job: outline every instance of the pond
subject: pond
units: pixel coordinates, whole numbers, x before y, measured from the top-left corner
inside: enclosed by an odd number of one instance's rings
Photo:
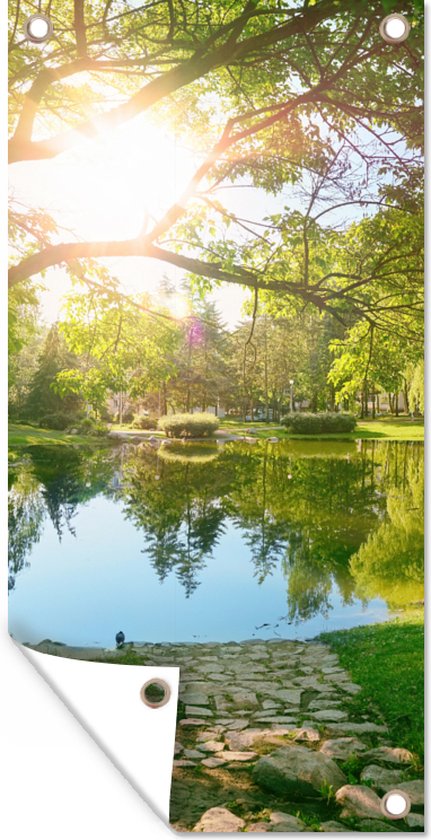
[[[324,630],[338,629],[383,620],[391,611],[423,599],[423,447],[419,443],[366,441],[311,441],[268,441],[195,444],[125,444],[108,448],[29,446],[10,469],[10,552],[9,557],[10,631],[17,640],[35,643],[47,638],[68,644],[113,646],[116,631],[123,630],[130,641],[236,641],[254,638],[309,638]]]

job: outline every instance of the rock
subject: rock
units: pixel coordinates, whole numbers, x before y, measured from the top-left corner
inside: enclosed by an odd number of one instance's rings
[[[202,742],[213,740],[217,740],[222,732],[224,731],[224,727],[219,725],[209,730],[203,730],[197,734],[196,739],[197,741]],[[208,723],[206,720],[204,723]]]
[[[319,830],[323,832],[346,832],[346,826],[339,822],[335,821],[328,821],[321,823]]]
[[[259,833],[263,832],[267,832],[271,830],[270,824],[266,822],[260,821],[262,822],[258,822],[249,824],[245,830],[248,834],[250,832],[255,832]]]
[[[294,705],[299,707],[300,703],[301,693],[303,693],[299,690],[289,689],[277,689],[273,691],[273,696],[289,704]]]
[[[336,791],[336,803],[342,807],[341,818],[347,818],[351,817],[362,818],[369,818],[382,819],[382,813],[380,805],[381,801],[375,792],[369,787],[360,785],[346,785]]]
[[[294,741],[300,741],[315,742],[320,741],[321,737],[318,731],[312,728],[308,727],[304,727],[297,730],[293,730],[290,734]]]
[[[174,745],[174,755],[176,755],[182,752],[184,748],[182,744],[180,742],[176,741]]]
[[[339,688],[343,691],[349,694],[355,694],[362,690],[362,688],[360,685],[352,683],[343,683],[343,682],[339,684]]]
[[[213,756],[203,759],[200,763],[210,769],[214,769],[225,764],[226,764],[226,760],[218,757]],[[226,754],[227,756],[227,751]]]
[[[397,789],[404,791],[408,795],[412,805],[417,806],[424,806],[424,780],[410,780],[412,781],[402,782],[396,785]]]
[[[347,713],[343,711],[335,709],[328,709],[319,711],[313,713],[313,718],[319,721],[326,722],[334,722],[346,720],[348,717]]]
[[[381,746],[368,751],[366,754],[366,758],[374,761],[398,765],[399,764],[411,764],[413,761],[413,754],[406,749],[402,748],[394,748],[386,746]]]
[[[216,753],[222,751],[224,748],[224,742],[212,740],[200,743],[200,750],[207,752],[212,752]]]
[[[186,705],[185,710],[186,715],[191,717],[195,716],[208,717],[212,717],[213,713],[211,709],[206,708],[190,706]]]
[[[232,694],[233,701],[232,705],[237,708],[252,708],[258,706],[259,704],[255,693],[251,691],[246,690],[242,690]],[[226,679],[225,675],[223,679]]]
[[[222,756],[226,758],[226,760],[238,762],[249,761],[257,757],[257,753],[250,751],[232,751],[228,750],[216,754],[216,756],[221,758]]]
[[[253,771],[253,778],[259,785],[277,794],[290,796],[294,799],[304,796],[319,796],[322,785],[331,785],[335,791],[346,783],[345,776],[332,759],[325,756],[321,753],[297,746],[277,749],[270,755],[262,757],[256,764]]]
[[[174,768],[177,767],[194,767],[196,766],[196,762],[191,760],[185,759],[177,759],[179,760],[174,760],[173,764]]]
[[[399,782],[401,782],[403,777],[402,771],[398,770],[389,770],[381,766],[372,764],[363,769],[360,775],[361,782],[370,782],[374,788],[383,792],[394,787],[399,787]]]
[[[184,752],[184,757],[188,759],[202,759],[202,754],[203,753],[198,750],[194,749],[185,749]]]
[[[220,807],[214,807],[206,811],[201,817],[197,824],[193,827],[193,832],[237,832],[243,829],[246,825],[244,820],[238,817],[226,808]]]
[[[205,706],[208,702],[208,698],[205,694],[201,693],[189,693],[185,692],[180,698],[185,704],[193,706]]]
[[[182,726],[201,726],[206,725],[207,721],[201,719],[193,718],[186,718],[179,721],[179,725]]]
[[[298,832],[305,831],[307,827],[303,821],[296,817],[290,814],[282,812],[272,812],[270,815],[270,822],[273,827],[272,830],[279,832],[285,831],[288,832]]]
[[[295,727],[297,722],[296,720],[289,716],[280,715],[276,716],[270,716],[260,714],[253,717],[254,721],[262,723],[270,723],[289,724]]]
[[[280,706],[278,705],[280,704],[276,701],[272,700],[267,699],[269,700],[264,700],[262,703],[262,708],[265,709],[269,709]]]
[[[241,750],[252,746],[255,742],[260,741],[267,743],[280,744],[280,737],[290,734],[293,730],[287,727],[275,727],[272,729],[247,729],[246,731],[230,733],[226,731],[225,740],[231,750]]]
[[[388,730],[385,724],[376,724],[373,722],[368,722],[358,723],[346,721],[339,723],[328,723],[327,728],[331,733],[342,735],[357,734],[366,734],[371,733],[386,734]]]
[[[415,813],[410,813],[405,817],[405,821],[409,828],[413,828],[424,829],[425,825],[425,820],[424,815]]]
[[[233,720],[227,724],[227,729],[229,730],[233,730],[237,731],[242,730],[248,727],[249,725],[249,720],[243,719],[237,719]]]
[[[367,750],[367,745],[355,737],[343,737],[336,739],[331,739],[324,742],[320,748],[320,751],[329,757],[341,760],[346,760],[359,752],[361,753]]]

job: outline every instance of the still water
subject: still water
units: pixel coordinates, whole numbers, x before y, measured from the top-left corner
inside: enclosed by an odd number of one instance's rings
[[[390,611],[423,599],[423,445],[416,443],[372,441],[301,441],[210,444],[175,444],[158,446],[125,444],[107,449],[77,447],[27,447],[10,469],[9,627],[16,640],[35,643],[47,638],[73,645],[113,645],[116,631],[122,629],[130,641],[224,641],[257,638],[309,638],[320,632],[384,620]]]

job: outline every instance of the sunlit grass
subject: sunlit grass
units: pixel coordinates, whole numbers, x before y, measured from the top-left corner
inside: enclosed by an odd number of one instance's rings
[[[79,435],[73,435],[58,431],[42,429],[27,425],[9,424],[9,446],[11,450],[17,447],[30,446],[40,444],[46,445],[95,444],[100,445],[105,439]]]
[[[331,646],[338,654],[342,665],[350,672],[354,681],[361,685],[363,690],[351,701],[358,713],[370,713],[370,709],[376,708],[382,715],[389,728],[389,736],[393,745],[411,749],[422,761],[424,746],[424,613],[422,608],[407,611],[393,621],[323,634],[319,637]]]
[[[352,433],[331,433],[312,435],[289,434],[284,427],[277,423],[251,422],[245,423],[239,420],[225,419],[221,420],[221,428],[230,431],[234,434],[252,434],[260,438],[271,436],[299,439],[308,439],[312,437],[324,440],[342,439],[346,440],[369,439],[406,440],[424,440],[424,420],[412,420],[408,417],[387,417],[374,420],[362,420],[358,421],[356,428]]]

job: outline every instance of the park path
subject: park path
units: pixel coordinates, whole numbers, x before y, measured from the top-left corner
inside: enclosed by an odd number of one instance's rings
[[[365,703],[359,703],[361,688],[340,665],[337,655],[322,643],[275,640],[235,643],[155,644],[127,644],[145,665],[180,667],[180,690],[171,797],[171,823],[177,831],[233,832],[374,831],[424,831],[424,790],[412,753],[390,742],[387,727],[377,714],[364,714]],[[381,797],[392,788],[403,789],[411,798],[412,810],[404,820],[386,820],[381,809]],[[45,641],[35,649],[64,656],[114,661],[125,652],[61,647]]]

